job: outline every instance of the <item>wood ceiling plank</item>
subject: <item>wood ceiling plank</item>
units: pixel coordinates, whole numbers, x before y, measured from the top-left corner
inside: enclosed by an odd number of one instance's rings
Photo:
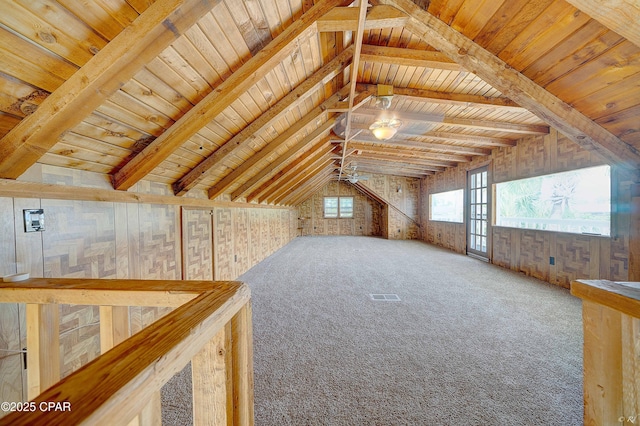
[[[559,44],[553,51],[549,52],[542,58],[523,70],[523,74],[543,87],[593,59],[623,41],[622,37],[595,21],[591,21],[590,23]]]
[[[532,112],[567,136],[572,140],[587,149],[596,152],[611,163],[623,165],[627,169],[635,171],[640,167],[640,156],[637,150],[626,144],[617,137],[532,81],[489,52],[427,13],[408,0],[391,0],[387,2],[412,15],[408,27],[416,34],[431,44],[436,45],[445,53],[465,67],[474,70],[477,75],[498,90]]]
[[[637,46],[640,46],[640,7],[637,1],[631,0],[615,0],[611,1],[593,0],[567,0],[567,2],[586,13],[612,30],[626,38]]]
[[[331,172],[329,172],[325,175],[318,175],[317,179],[308,183],[286,197],[282,201],[282,205],[287,206],[291,206],[298,205],[302,199],[306,198],[314,193],[324,186],[332,180]]]
[[[307,171],[297,178],[296,177],[292,182],[287,184],[286,189],[281,194],[276,196],[269,201],[270,204],[280,205],[283,201],[288,199],[303,191],[307,190],[308,184],[313,184],[313,179],[317,178],[320,176],[332,175],[334,167],[330,166],[331,160],[329,160],[316,166],[311,167]]]
[[[249,144],[254,134],[269,126],[298,104],[303,101],[316,90],[318,85],[323,84],[337,75],[350,63],[353,55],[353,49],[347,49],[315,73],[278,102],[266,112],[260,116],[234,136],[189,173],[177,181],[173,186],[175,195],[183,195],[205,178],[208,171],[220,164],[237,149]],[[336,102],[332,97],[330,102],[321,106],[324,109]]]
[[[50,0],[42,1],[17,1],[3,2],[0,22],[5,28],[9,28],[42,48],[58,55],[79,67],[85,64],[108,43],[101,37],[71,14],[58,3]]]
[[[386,147],[377,145],[373,145],[365,141],[365,144],[357,143],[360,142],[356,140],[350,145],[354,148],[366,152],[372,152],[385,155],[392,157],[401,157],[418,161],[423,160],[430,162],[437,160],[441,162],[440,164],[449,166],[453,163],[467,162],[471,160],[471,158],[467,156],[457,155],[444,153],[440,153],[407,149],[403,149],[394,145],[393,147]]]
[[[313,30],[313,25],[316,19],[320,17],[334,6],[340,4],[345,0],[326,0],[319,3],[300,19],[296,21],[268,45],[245,63],[233,74],[180,119],[139,154],[113,175],[114,189],[125,190],[129,188],[151,171],[189,138],[228,107],[234,100],[264,76],[275,65],[279,63],[289,54],[292,42],[305,33]]]
[[[541,15],[525,28],[500,52],[499,57],[503,60],[508,61],[510,65],[518,70],[522,70],[533,63],[548,52],[554,50],[557,43],[568,37],[589,23],[590,19],[587,15],[577,10],[572,6],[562,2],[555,2]]]
[[[317,20],[318,31],[323,32],[329,32],[356,31],[358,27],[359,8],[354,7],[336,7]],[[385,5],[371,7],[367,12],[366,20],[364,26],[364,30],[399,27],[403,27],[406,23],[408,16],[404,13],[393,7]]]
[[[314,146],[315,150],[309,150],[292,163],[279,172],[253,192],[247,197],[247,201],[252,201],[257,199],[260,203],[272,195],[290,180],[312,165],[322,161],[328,160],[331,156],[331,144],[323,140],[321,144],[319,143]]]
[[[313,133],[292,147],[284,154],[279,156],[271,163],[244,183],[231,194],[232,201],[235,201],[254,189],[259,184],[270,177],[270,182],[274,182],[305,160],[307,156],[298,154],[311,144],[315,144],[307,152],[311,154],[329,145],[329,137],[325,137],[319,142]],[[252,195],[248,197],[252,200],[263,192],[259,189],[251,193]],[[265,183],[260,188],[267,190],[269,183]],[[283,166],[289,162],[294,156],[298,157],[283,168]],[[334,122],[335,118],[330,118],[328,122]]]
[[[16,179],[54,145],[59,136],[79,122],[134,75],[136,71],[176,38],[176,34],[191,26],[205,11],[214,6],[215,2],[206,3],[196,0],[165,0],[157,2],[136,20],[136,25],[128,27],[63,84],[39,107],[37,111],[26,118],[0,141],[0,177]]]
[[[297,136],[309,125],[323,119],[324,111],[320,106],[310,112],[284,132],[274,139],[269,142],[260,150],[209,189],[208,194],[209,198],[212,199],[223,193],[227,189],[237,180],[247,173],[255,175],[249,171],[259,162],[263,160],[289,141],[291,139]],[[333,121],[326,121],[315,130],[308,135],[315,138],[319,137],[328,132],[333,125]]]

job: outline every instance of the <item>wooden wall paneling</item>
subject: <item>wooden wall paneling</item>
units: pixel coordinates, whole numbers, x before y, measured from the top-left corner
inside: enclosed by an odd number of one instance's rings
[[[234,248],[233,235],[233,217],[232,210],[228,208],[216,208],[214,216],[214,280],[230,280],[235,279],[235,266],[233,260],[233,252]]]
[[[520,240],[520,255],[518,259],[518,265],[519,270],[530,276],[547,281],[549,277],[549,242],[548,233],[541,232],[533,230],[522,230]]]
[[[15,198],[14,203],[16,258],[16,263],[17,273],[29,272],[31,277],[44,277],[44,269],[42,239],[42,232],[25,233],[24,229],[23,216],[23,209],[37,209],[41,208],[41,203],[39,199],[27,199]],[[47,212],[45,210],[45,230],[46,228],[46,216]]]
[[[130,251],[129,243],[130,241],[128,229],[128,219],[127,204],[123,203],[113,203],[114,209],[114,216],[115,246],[116,278],[121,279],[125,279],[130,278],[130,262],[129,255]]]
[[[492,234],[493,246],[492,244],[493,254],[492,259],[493,263],[504,268],[511,269],[513,264],[511,259],[512,245],[512,230],[508,228],[496,227],[492,227]]]
[[[572,280],[580,279],[588,279],[590,272],[591,246],[590,237],[586,236],[562,234],[556,235],[557,245],[557,255],[556,259],[557,269],[557,284],[563,287],[568,288]]]
[[[260,216],[261,210],[257,209],[249,209],[249,253],[250,265],[254,265],[262,260],[261,230],[261,220]]]
[[[233,209],[233,245],[234,247],[232,260],[235,264],[235,274],[234,279],[245,272],[249,269],[249,222],[247,209],[242,208],[237,209]]]
[[[548,149],[548,139],[544,136],[538,136],[523,139],[518,142],[518,148],[516,151],[517,173],[518,177],[526,177],[542,175],[549,172],[550,168],[550,153]]]
[[[0,401],[16,402],[24,401],[26,396],[23,392],[23,361],[21,332],[20,309],[25,307],[15,303],[0,303]],[[0,198],[0,276],[16,274],[16,251],[14,215],[14,204],[12,198]],[[0,418],[7,413],[0,411]]]
[[[112,203],[81,201],[48,200],[43,199],[42,204],[45,214],[45,232],[43,232],[44,266],[44,272],[46,277],[111,278],[116,278],[115,208]]]
[[[60,380],[60,357],[59,328],[60,310],[58,305],[48,304],[26,304],[27,345],[27,363],[28,371],[27,378],[28,388],[27,393],[28,399],[32,399],[39,395],[42,390],[46,389]]]
[[[629,236],[621,236],[610,241],[609,279],[613,281],[627,281],[631,280],[629,270],[629,255],[630,251],[629,244]]]
[[[261,245],[262,257],[263,259],[269,256],[270,252],[269,253],[270,245],[270,237],[269,220],[268,215],[266,211],[260,211],[260,229],[261,239],[260,237]]]
[[[492,150],[492,181],[495,183],[512,180],[516,178],[517,165],[516,161],[517,155],[517,147],[504,147]]]
[[[212,211],[208,210],[182,208],[182,227],[183,279],[188,280],[213,280],[213,245],[212,222]]]
[[[60,325],[59,329],[60,361],[60,377],[64,378],[87,363],[99,356],[101,352],[99,316],[99,306],[69,305],[60,305]]]
[[[556,162],[556,171],[562,171],[587,167],[598,164],[602,164],[601,160],[594,160],[590,152],[584,149],[563,135],[559,134],[557,139]]]
[[[141,270],[141,277],[145,279],[163,279],[176,280],[181,278],[181,257],[179,231],[179,209],[175,206],[140,204],[139,209],[140,243],[139,259]]]
[[[549,256],[554,258],[554,265],[549,264],[549,282],[556,284],[558,283],[557,275],[558,267],[557,256],[558,258],[557,247],[558,249],[557,240],[557,235],[559,234],[554,233],[550,233],[549,238]]]

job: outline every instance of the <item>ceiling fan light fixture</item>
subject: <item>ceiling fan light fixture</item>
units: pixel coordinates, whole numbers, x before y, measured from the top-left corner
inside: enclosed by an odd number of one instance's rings
[[[384,127],[378,127],[372,130],[372,132],[377,139],[382,140],[386,140],[390,139],[396,134],[397,130],[391,127],[382,126]]]
[[[389,120],[380,120],[373,123],[369,128],[375,137],[380,140],[387,140],[392,138],[396,134],[398,129],[402,123],[400,120],[394,119]]]

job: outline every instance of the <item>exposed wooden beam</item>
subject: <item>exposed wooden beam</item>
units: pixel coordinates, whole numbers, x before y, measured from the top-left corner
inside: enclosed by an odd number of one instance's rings
[[[294,199],[304,196],[309,193],[315,192],[318,188],[323,186],[330,181],[333,173],[333,170],[329,168],[323,168],[325,169],[320,169],[315,172],[304,182],[296,187],[291,189],[288,193],[281,197],[280,203],[287,205]]]
[[[581,146],[597,153],[611,164],[618,164],[635,173],[640,167],[640,154],[637,149],[628,145],[608,131],[510,66],[505,62],[421,8],[409,0],[380,0],[380,3],[389,4],[408,13],[411,17],[407,25],[408,30],[441,51],[466,68],[472,71],[502,93],[533,113]]]
[[[246,194],[267,177],[274,174],[279,170],[292,158],[311,144],[317,143],[320,137],[326,133],[325,128],[321,128],[306,137],[295,145],[289,148],[284,154],[280,155],[266,167],[265,167],[235,190],[231,194],[232,201],[235,201]],[[331,117],[326,123],[330,128],[335,122],[335,118]],[[323,140],[326,143],[330,142],[328,134]]]
[[[447,162],[467,162],[471,161],[471,157],[467,156],[444,153],[406,149],[402,149],[401,147],[388,147],[364,144],[353,141],[350,147],[367,152],[374,152],[391,156],[402,156],[414,158],[418,158],[432,160],[441,160]]]
[[[322,122],[325,118],[323,116],[323,108],[320,106],[311,111],[295,123],[284,132],[271,141],[260,150],[209,189],[208,194],[209,198],[213,199],[222,193],[253,168],[259,162],[273,154],[277,149],[281,147],[293,138],[300,135],[303,130],[308,126],[314,123],[319,126],[308,135],[314,140],[325,135],[329,132],[334,123],[334,120]],[[308,137],[303,140],[308,143]]]
[[[425,150],[434,150],[445,151],[452,154],[469,155],[479,155],[484,156],[492,154],[490,149],[471,147],[441,143],[424,142],[421,140],[417,140],[414,138],[424,138],[420,136],[398,133],[391,140],[383,141],[371,136],[361,133],[351,140],[355,142],[365,142],[378,145],[391,144],[399,148],[406,148],[410,147]],[[360,125],[354,125],[354,128],[360,128]],[[362,126],[363,129],[368,129],[368,126]]]
[[[454,71],[463,71],[462,66],[440,52],[412,49],[370,45],[366,44],[362,46],[362,52],[360,56],[362,61],[383,63],[422,68],[430,68]]]
[[[25,118],[0,141],[0,177],[16,179],[35,163],[55,145],[61,135],[79,123],[129,80],[140,69],[155,57],[217,4],[219,0],[204,1],[200,0],[161,0],[154,3],[46,99],[34,113]]]
[[[306,100],[311,95],[317,91],[319,85],[326,83],[344,70],[352,60],[354,48],[350,47],[346,49],[289,93],[209,156],[183,177],[173,184],[174,195],[182,195],[191,189],[207,176],[212,169],[214,169],[235,152],[250,145],[253,135],[270,125]],[[337,97],[332,97],[330,101],[325,101],[322,106],[324,110],[333,105],[338,101]],[[215,190],[210,198],[216,198]]]
[[[320,18],[317,22],[318,32],[328,32],[357,31],[359,11],[358,8],[350,7],[336,7]],[[399,27],[403,27],[406,23],[408,19],[408,15],[391,6],[383,5],[373,7],[367,12],[366,21],[363,28],[366,30]]]
[[[330,173],[327,175],[320,175],[317,180],[313,181],[306,185],[301,190],[284,200],[285,206],[295,206],[300,204],[305,199],[307,199],[315,193],[332,180],[332,176]]]
[[[247,201],[252,201],[260,196],[271,188],[274,188],[281,179],[285,178],[290,173],[294,173],[308,163],[310,163],[328,155],[331,152],[327,148],[331,145],[328,138],[317,143],[305,153],[276,173],[267,181],[263,183],[260,187],[256,189],[247,196]]]
[[[441,120],[436,117],[429,114],[424,114],[401,111],[396,111],[390,110],[390,114],[403,121],[424,123],[427,122],[455,127],[470,128],[483,130],[487,130],[516,133],[521,134],[549,134],[549,126],[544,125],[524,124],[483,120],[477,119],[469,119],[445,117]],[[369,108],[360,108],[353,114],[371,116],[376,117],[380,115],[380,110]]]
[[[382,154],[373,152],[364,152],[360,155],[351,157],[350,160],[359,165],[362,163],[373,164],[393,168],[400,168],[417,169],[421,171],[441,171],[445,169],[445,166],[438,164],[434,164],[428,160],[418,158],[404,157],[398,156],[392,157],[386,154]]]
[[[492,147],[506,147],[515,146],[517,142],[516,140],[500,138],[495,138],[491,137],[470,135],[446,132],[427,132],[420,136],[422,138],[429,138],[431,139],[460,142],[471,145],[476,145]]]
[[[333,161],[330,157],[329,152],[328,155],[318,160],[306,164],[289,179],[285,181],[274,190],[270,190],[265,196],[259,198],[261,203],[266,200],[270,204],[278,204],[278,200],[284,195],[303,182],[316,175],[321,170],[327,167]]]
[[[210,122],[240,96],[263,77],[290,52],[293,41],[309,31],[315,31],[314,24],[316,20],[334,7],[349,3],[345,0],[322,0],[289,26],[264,48],[246,62],[242,66],[178,120],[168,129],[113,175],[114,188],[124,190],[129,188],[145,176],[172,154],[179,147],[204,126]]]
[[[360,0],[358,8],[357,25],[354,42],[355,49],[353,62],[350,71],[350,90],[348,108],[346,115],[343,149],[343,156],[339,173],[342,176],[342,166],[344,163],[344,156],[347,149],[348,142],[351,137],[351,124],[354,106],[360,57],[365,24],[368,4],[368,0]]]
[[[579,9],[608,28],[621,35],[640,48],[640,5],[637,0],[567,0],[567,2]]]
[[[479,95],[461,94],[456,93],[440,92],[429,90],[411,88],[395,87],[394,85],[393,91],[395,96],[403,96],[433,103],[462,106],[464,107],[475,108],[507,110],[513,110],[522,111],[524,109],[509,99],[504,97],[488,97]],[[377,86],[373,84],[369,84],[357,83],[357,91],[370,91],[375,94]]]

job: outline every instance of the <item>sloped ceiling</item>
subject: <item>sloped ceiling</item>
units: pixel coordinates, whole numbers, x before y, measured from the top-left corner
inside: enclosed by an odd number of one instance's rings
[[[608,8],[596,0],[559,0],[434,1],[380,0],[367,9],[347,1],[246,0],[242,1],[160,0],[99,0],[81,3],[69,0],[3,1],[0,25],[0,178],[17,179],[37,162],[110,175],[115,190],[127,190],[143,179],[169,184],[180,197],[191,191],[205,191],[212,198],[295,206],[331,179],[344,178],[356,166],[358,172],[423,177],[489,154],[493,148],[515,145],[520,138],[548,133],[551,125],[578,143],[599,153],[608,162],[635,171],[640,165],[640,30],[640,10],[630,2],[616,2],[616,8]],[[383,113],[402,121],[397,135],[386,142],[375,139],[368,128]],[[380,84],[392,86],[393,94],[389,111],[381,111],[377,89]]]

